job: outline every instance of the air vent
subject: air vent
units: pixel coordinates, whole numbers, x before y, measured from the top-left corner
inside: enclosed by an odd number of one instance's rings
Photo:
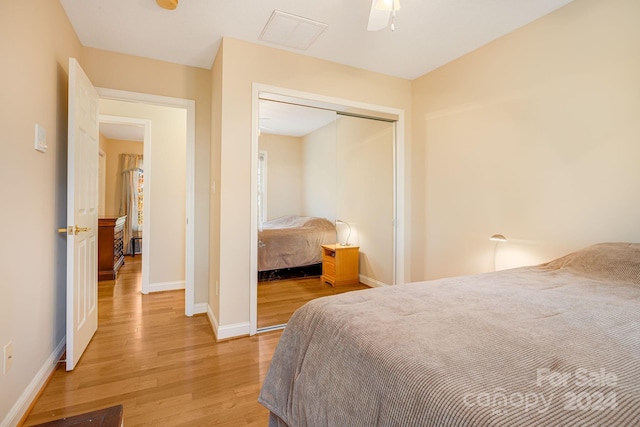
[[[327,24],[277,10],[275,9],[260,36],[259,39],[266,42],[297,49],[306,50],[319,36],[328,26]]]

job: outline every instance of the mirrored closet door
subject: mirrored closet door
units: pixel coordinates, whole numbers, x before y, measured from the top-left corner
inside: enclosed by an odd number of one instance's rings
[[[302,105],[294,100],[260,99],[257,174],[258,195],[257,290],[257,331],[264,331],[283,327],[295,310],[310,300],[318,297],[377,286],[394,284],[395,248],[394,224],[395,208],[394,152],[395,142],[395,126],[392,118],[374,119],[365,115],[351,113],[341,106]],[[350,264],[347,273],[343,269],[345,262]]]
[[[267,100],[260,100],[259,105],[258,172],[258,246],[258,287],[257,328],[279,327],[286,323],[293,312],[306,301],[322,294],[322,246],[336,243],[335,218],[336,194],[336,111]]]
[[[395,250],[394,221],[395,213],[394,190],[394,123],[391,121],[339,114],[336,126],[337,146],[336,218],[341,222],[347,224],[346,230],[338,225],[339,243],[359,246],[359,273],[361,282],[370,286],[394,285],[394,258]]]

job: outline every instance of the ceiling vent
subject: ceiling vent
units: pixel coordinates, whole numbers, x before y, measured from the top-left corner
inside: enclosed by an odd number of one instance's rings
[[[296,49],[305,50],[311,45],[328,26],[327,24],[277,10],[274,10],[269,20],[265,26],[259,38],[262,41]]]

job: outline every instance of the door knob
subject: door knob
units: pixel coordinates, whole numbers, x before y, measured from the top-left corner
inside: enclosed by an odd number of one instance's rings
[[[71,234],[77,235],[81,232],[86,232],[90,230],[92,228],[86,227],[79,227],[76,225],[74,226],[70,226],[66,228],[59,228],[58,231],[60,233],[66,233],[69,235],[73,235]]]
[[[76,224],[74,234],[76,235],[80,233],[81,232],[87,232],[91,229],[88,227],[78,227]]]

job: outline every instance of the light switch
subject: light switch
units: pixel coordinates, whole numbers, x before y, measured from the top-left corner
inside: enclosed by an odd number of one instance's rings
[[[48,146],[46,140],[46,132],[45,128],[38,124],[35,124],[35,149],[43,153],[47,151]]]

